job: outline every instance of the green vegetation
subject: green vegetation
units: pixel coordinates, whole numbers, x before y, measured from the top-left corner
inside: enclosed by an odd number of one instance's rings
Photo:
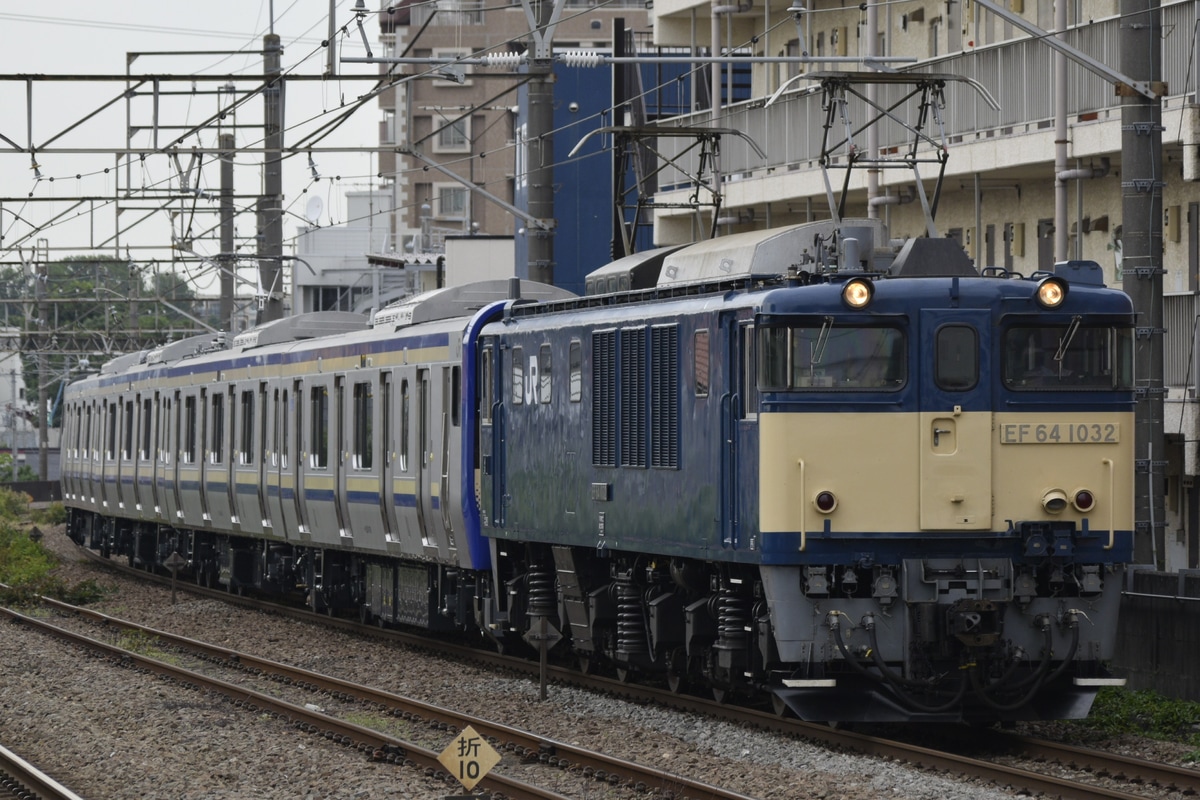
[[[1113,736],[1131,734],[1163,741],[1179,742],[1196,748],[1187,759],[1193,762],[1200,761],[1200,703],[1169,699],[1149,690],[1129,690],[1122,688],[1105,688],[1099,692],[1089,717],[1076,723],[1079,726]]]
[[[2,452],[0,455],[0,483],[9,483],[15,481],[30,481],[37,480],[38,476],[35,470],[25,464],[19,465],[15,475],[13,471],[13,458],[11,452]]]
[[[53,555],[43,547],[37,537],[31,537],[29,497],[0,486],[0,583],[7,585],[9,589],[0,589],[0,605],[27,606],[35,605],[39,595],[51,596],[76,605],[94,602],[104,596],[104,589],[93,580],[86,580],[70,586],[52,572],[58,563]],[[47,516],[66,516],[59,503],[57,512],[47,509]]]

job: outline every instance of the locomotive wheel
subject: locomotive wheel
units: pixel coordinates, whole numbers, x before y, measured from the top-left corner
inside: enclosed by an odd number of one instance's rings
[[[578,655],[577,660],[578,668],[581,673],[587,675],[595,674],[595,665],[591,657],[587,655]]]
[[[685,684],[685,680],[684,676],[673,672],[667,674],[666,680],[669,691],[675,694],[679,694],[683,689]]]
[[[788,718],[794,716],[790,708],[784,700],[776,694],[771,694],[771,702],[773,713],[780,718]]]
[[[712,694],[714,701],[720,704],[724,704],[729,696],[729,689],[722,687],[714,686],[712,689]]]
[[[633,670],[626,667],[618,667],[616,670],[618,680],[622,683],[631,683],[633,680]]]

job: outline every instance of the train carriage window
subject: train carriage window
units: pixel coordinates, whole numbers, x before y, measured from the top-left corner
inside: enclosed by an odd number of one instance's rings
[[[707,329],[695,331],[693,339],[693,357],[694,387],[695,397],[708,397],[710,390],[710,352],[709,333]]]
[[[895,391],[903,386],[907,378],[905,335],[901,329],[888,326],[837,325],[831,317],[790,326],[772,326],[760,328],[758,387],[763,390],[793,390],[805,392],[853,391]]]
[[[182,455],[182,462],[189,464],[196,462],[197,431],[197,402],[196,397],[190,396],[185,399],[184,428],[184,445]]]
[[[461,426],[461,366],[453,366],[450,370],[450,415],[452,428]]]
[[[142,400],[141,415],[141,439],[139,451],[139,458],[144,461],[150,460],[151,456],[152,442],[152,401],[148,397]]]
[[[278,410],[278,421],[279,429],[276,441],[279,452],[280,465],[281,469],[288,469],[290,457],[290,437],[289,394],[286,388],[281,392]]]
[[[582,364],[581,341],[573,339],[569,345],[568,361],[569,375],[569,402],[580,402],[582,391]]]
[[[126,400],[124,403],[122,446],[122,451],[121,456],[123,460],[130,460],[133,456],[134,430],[134,404],[133,400]]]
[[[551,346],[547,344],[542,344],[539,349],[538,370],[539,402],[543,404],[550,404],[552,395],[551,368]]]
[[[409,382],[405,378],[401,383],[400,436],[399,467],[401,471],[406,472],[408,468],[410,403]]]
[[[373,467],[373,395],[371,382],[359,382],[353,386],[353,465],[356,469],[369,470]]]
[[[525,370],[523,348],[517,347],[511,350],[511,403],[515,406],[524,404],[525,382]]]
[[[939,388],[949,391],[965,391],[974,388],[978,382],[979,354],[978,334],[974,328],[964,325],[946,325],[937,330],[935,341],[935,382]]]
[[[211,407],[212,411],[211,424],[211,437],[209,441],[209,463],[217,464],[223,462],[224,423],[224,396],[220,393],[214,393],[211,397]]]
[[[1133,384],[1132,354],[1133,350],[1133,329],[1104,326],[1085,326],[1078,316],[1072,321],[1057,325],[1015,326],[1005,331],[1002,338],[1002,378],[1006,387],[1020,391],[1076,391],[1129,390]]]
[[[106,417],[106,425],[105,446],[104,451],[106,460],[111,460],[115,458],[116,452],[117,425],[118,421],[117,413],[118,409],[117,403],[107,404]]]
[[[254,391],[242,391],[240,398],[240,423],[239,452],[238,456],[240,465],[252,465],[255,459],[254,434],[253,436],[255,422],[254,407]]]
[[[320,386],[311,388],[310,395],[310,448],[309,467],[323,469],[328,467],[329,445],[329,400],[327,387]]]

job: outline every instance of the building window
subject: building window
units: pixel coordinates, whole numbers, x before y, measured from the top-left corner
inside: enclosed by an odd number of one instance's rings
[[[464,153],[470,151],[470,117],[465,117],[454,120],[435,118],[433,124],[436,132],[434,138],[434,152],[445,153]]]
[[[395,130],[396,116],[395,109],[383,109],[381,125],[381,142],[386,144],[395,143],[396,139],[396,128]]]
[[[436,184],[434,188],[437,218],[444,220],[462,220],[467,218],[468,214],[469,191],[466,187],[459,184]]]

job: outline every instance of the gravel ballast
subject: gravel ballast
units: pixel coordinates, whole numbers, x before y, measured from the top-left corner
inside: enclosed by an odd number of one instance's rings
[[[548,701],[539,701],[536,680],[500,676],[484,669],[262,613],[243,610],[181,592],[172,606],[169,589],[137,583],[82,563],[74,545],[56,528],[44,540],[64,560],[59,572],[69,584],[89,577],[114,590],[93,607],[118,617],[445,706],[457,708],[552,739],[594,748],[632,761],[653,764],[697,780],[729,787],[752,797],[830,800],[941,799],[997,800],[1015,793],[916,770],[896,763],[823,749],[794,739],[559,686],[550,687]],[[361,753],[300,732],[280,720],[243,711],[220,699],[129,671],[17,625],[0,626],[0,742],[92,800],[107,798],[439,798],[463,793],[458,785],[430,779],[415,770],[367,760]],[[593,797],[605,797],[599,784]]]

